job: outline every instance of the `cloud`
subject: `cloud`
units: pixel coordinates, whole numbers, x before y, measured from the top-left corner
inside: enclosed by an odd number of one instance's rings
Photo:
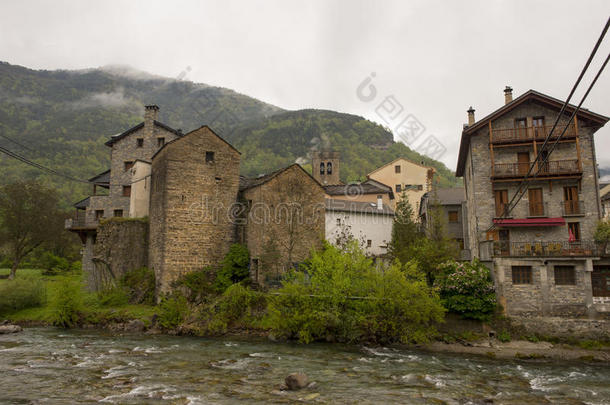
[[[94,93],[74,102],[69,102],[69,107],[75,109],[84,109],[98,107],[105,107],[114,108],[124,106],[132,103],[131,100],[125,97],[124,90],[121,88],[112,92],[106,92]]]

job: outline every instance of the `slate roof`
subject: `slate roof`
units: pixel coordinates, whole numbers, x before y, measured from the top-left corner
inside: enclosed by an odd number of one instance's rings
[[[384,203],[381,210],[378,209],[376,203],[334,199],[325,198],[325,207],[327,211],[361,213],[379,215],[385,215],[394,216],[394,211]]]
[[[331,196],[342,195],[351,196],[367,194],[379,194],[392,193],[392,188],[379,182],[370,179],[361,183],[353,183],[345,185],[327,185],[323,187],[327,194]],[[393,198],[393,193],[390,197]]]
[[[139,130],[144,127],[144,122],[142,122],[117,135],[113,135],[110,140],[106,141],[105,145],[110,147],[116,142]],[[164,129],[175,134],[180,137],[184,134],[180,131],[172,128],[167,125],[155,120],[154,125]]]
[[[465,191],[464,187],[455,187],[451,188],[437,188],[436,190],[428,192],[423,196],[424,198],[437,199],[441,205],[459,205],[466,200]]]
[[[232,149],[241,155],[241,152],[219,135],[211,128],[207,125],[202,125],[202,126],[187,133],[188,134],[178,133],[179,137],[174,139],[169,142],[167,142],[160,148],[155,152],[151,158],[152,161],[157,154],[158,154],[168,146],[184,138],[185,137],[190,135],[203,128],[207,128],[212,134],[222,141]]]
[[[110,181],[110,169],[107,170],[89,179],[88,181],[95,184],[100,185],[109,185]]]
[[[247,178],[243,176],[240,176],[239,181],[239,191],[243,191],[251,188],[259,186],[269,181],[280,174],[292,167],[296,166],[306,174],[313,180],[318,184],[320,184],[313,177],[298,164],[296,163],[293,164],[275,171],[271,173],[267,174],[254,178]]]
[[[90,197],[87,197],[83,199],[74,204],[73,206],[78,209],[86,209],[89,205],[90,201]]]
[[[473,124],[464,128],[462,132],[456,172],[456,177],[462,177],[463,175],[467,153],[469,148],[470,136],[485,125],[491,120],[503,115],[524,102],[531,100],[537,101],[560,110],[565,101],[563,101],[555,98],[531,89]],[[601,128],[610,118],[590,111],[586,109],[581,108],[578,113],[578,117],[597,123]],[[565,114],[571,114],[577,107],[569,103],[565,110]]]

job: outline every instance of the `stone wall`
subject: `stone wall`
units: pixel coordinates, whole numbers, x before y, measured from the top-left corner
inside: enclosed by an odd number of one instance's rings
[[[247,245],[251,259],[251,278],[259,284],[266,284],[268,280],[276,279],[295,263],[301,262],[308,257],[312,248],[319,248],[324,237],[325,223],[324,189],[298,165],[293,165],[263,184],[245,190],[242,194],[242,199],[248,208],[243,238]]]
[[[238,195],[240,153],[206,126],[189,133],[165,146],[152,160],[152,189],[149,212],[151,233],[150,248],[150,266],[155,271],[158,296],[170,291],[172,282],[184,274],[211,266],[216,267],[226,254],[235,237],[235,225],[232,211]]]
[[[89,288],[96,291],[102,289],[120,278],[127,272],[146,266],[148,262],[148,233],[149,229],[148,222],[144,220],[110,219],[101,223],[97,230],[96,241],[92,248],[92,257],[93,267],[87,276]]]
[[[516,325],[525,329],[527,333],[534,335],[571,340],[572,339],[586,339],[607,341],[610,336],[610,321],[606,319],[591,320],[589,319],[578,319],[558,317],[511,317],[511,322]]]

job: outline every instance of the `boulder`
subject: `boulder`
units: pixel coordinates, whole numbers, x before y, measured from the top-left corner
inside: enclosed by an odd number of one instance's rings
[[[142,320],[136,319],[128,322],[125,326],[125,331],[130,332],[140,332],[145,331],[146,327],[145,323]]]
[[[285,378],[285,383],[288,390],[298,390],[304,388],[308,386],[308,378],[306,374],[300,373],[292,373]]]
[[[20,326],[16,325],[8,324],[2,324],[4,325],[0,325],[0,334],[7,334],[20,332],[23,330]]]

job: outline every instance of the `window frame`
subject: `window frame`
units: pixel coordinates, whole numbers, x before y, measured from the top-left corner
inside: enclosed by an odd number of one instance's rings
[[[157,146],[159,147],[163,147],[165,144],[165,137],[157,137]]]
[[[113,217],[123,217],[123,210],[121,209],[115,209],[113,212]]]
[[[448,212],[448,222],[451,223],[459,223],[459,211],[457,210],[451,210],[449,211]],[[452,217],[453,215],[451,214],[455,214],[455,218],[453,220]]]
[[[396,184],[395,187],[395,191],[398,193],[402,192],[402,185],[400,184]]]
[[[122,196],[125,197],[131,197],[131,189],[132,189],[131,185],[123,185],[122,188]]]
[[[533,285],[533,271],[532,266],[522,265],[512,265],[511,268],[511,279],[513,285]]]
[[[142,148],[144,145],[144,138],[136,138],[136,147],[138,148]]]
[[[568,238],[569,236],[570,229],[572,229],[572,233],[573,233],[575,238],[575,242],[577,242],[581,241],[580,224],[580,222],[569,222],[567,223],[568,231]]]
[[[554,279],[555,285],[560,286],[573,286],[577,285],[576,274],[575,266],[571,265],[554,265]]]
[[[395,174],[400,174],[401,172],[401,165],[395,165]]]
[[[215,152],[213,151],[205,151],[205,163],[214,163],[215,161]]]

